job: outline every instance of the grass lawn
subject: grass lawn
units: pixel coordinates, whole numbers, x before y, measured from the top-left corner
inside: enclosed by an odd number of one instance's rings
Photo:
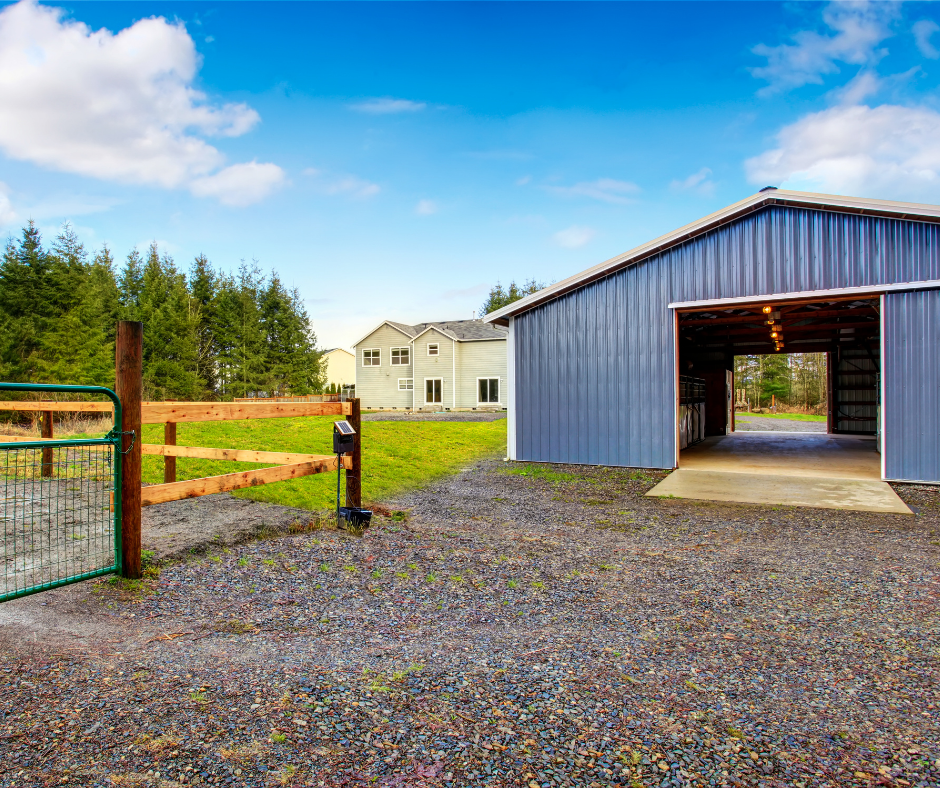
[[[793,413],[784,413],[774,414],[760,413],[762,414],[741,412],[735,414],[735,419],[746,419],[750,417],[771,418],[800,421],[825,422],[828,418],[824,415],[801,414]]]
[[[459,469],[476,458],[504,454],[506,446],[506,420],[488,422],[363,422],[363,502],[380,501],[401,491],[420,486],[436,478]],[[186,422],[177,424],[177,444],[190,446],[326,454],[332,451],[332,423],[337,420],[334,416],[211,422]],[[236,491],[232,494],[250,499],[314,510],[328,509],[335,505],[336,476],[332,472]],[[177,458],[177,477],[179,481],[268,466],[264,464]],[[143,460],[143,482],[163,483],[163,457],[144,455]],[[163,425],[143,425],[144,443],[163,444]]]

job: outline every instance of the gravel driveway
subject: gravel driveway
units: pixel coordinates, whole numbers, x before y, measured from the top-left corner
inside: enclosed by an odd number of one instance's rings
[[[0,785],[163,786],[199,785],[422,786],[935,786],[940,784],[940,686],[937,618],[940,496],[934,488],[902,487],[898,492],[920,512],[914,517],[642,498],[664,474],[626,469],[521,466],[489,461],[391,504],[409,516],[384,517],[362,538],[325,530],[249,543],[167,566],[141,591],[88,583],[0,606]]]
[[[444,421],[453,422],[489,422],[501,420],[506,418],[506,412],[480,412],[466,411],[422,413],[418,412],[402,412],[389,411],[364,414],[361,417],[363,421],[407,421],[430,422]]]
[[[793,420],[738,413],[735,417],[735,431],[781,431],[826,433],[827,426],[825,421],[820,422]]]

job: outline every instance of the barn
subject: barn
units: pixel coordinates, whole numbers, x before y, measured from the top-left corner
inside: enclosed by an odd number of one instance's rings
[[[668,469],[678,467],[692,428],[716,436],[733,430],[733,357],[744,354],[826,352],[829,383],[828,433],[875,437],[883,480],[940,483],[940,206],[807,193],[768,188],[737,203],[564,280],[490,314],[484,319],[508,327],[508,455],[517,460]],[[769,334],[767,317],[776,318],[787,342],[781,347]],[[693,410],[704,418],[690,428],[688,414]]]

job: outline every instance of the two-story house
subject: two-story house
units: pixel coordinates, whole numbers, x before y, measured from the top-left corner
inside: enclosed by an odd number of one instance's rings
[[[420,410],[503,410],[507,404],[507,329],[477,320],[430,322],[411,326],[387,320],[356,343],[356,392],[364,408]]]

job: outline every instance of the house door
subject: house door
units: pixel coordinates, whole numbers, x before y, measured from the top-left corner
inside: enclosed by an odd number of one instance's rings
[[[425,379],[426,387],[426,395],[425,400],[426,404],[440,404],[443,400],[443,378],[429,378]]]

